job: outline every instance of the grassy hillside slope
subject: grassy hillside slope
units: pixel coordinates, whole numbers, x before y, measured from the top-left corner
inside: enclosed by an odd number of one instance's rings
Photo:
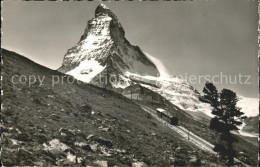
[[[1,145],[2,149],[1,156],[2,163],[6,166],[39,165],[93,165],[107,162],[109,166],[130,166],[134,162],[142,161],[149,165],[164,166],[169,166],[174,164],[196,166],[199,162],[204,166],[213,166],[221,163],[218,159],[204,152],[190,144],[175,133],[163,125],[152,118],[148,118],[146,113],[137,105],[122,95],[90,85],[79,82],[70,83],[66,79],[71,78],[67,76],[63,77],[63,82],[52,86],[52,78],[62,78],[63,74],[39,65],[18,54],[6,50],[2,50],[3,67],[1,72],[3,77],[2,84],[3,93],[2,100],[2,111],[1,116],[2,120],[1,131],[2,136]],[[17,80],[22,76],[27,79],[29,76],[44,77],[43,85],[39,86],[40,80],[29,86],[28,82],[23,84]],[[15,79],[16,84],[12,83],[12,76],[16,76]]]

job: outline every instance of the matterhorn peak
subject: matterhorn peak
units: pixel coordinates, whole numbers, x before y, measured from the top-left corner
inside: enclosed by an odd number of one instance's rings
[[[138,46],[131,45],[125,37],[125,33],[123,28],[117,17],[107,6],[103,4],[99,4],[95,10],[95,17],[88,21],[87,26],[84,33],[81,37],[80,41],[65,54],[62,66],[59,70],[73,76],[77,79],[81,80],[85,82],[91,82],[97,78],[97,75],[107,76],[107,74],[116,76],[120,80],[127,80],[126,84],[121,87],[125,87],[129,85],[131,81],[126,77],[125,72],[138,73],[145,75],[157,76],[159,72],[155,65],[150,61]],[[118,87],[116,82],[111,87]]]
[[[97,7],[95,11],[95,18],[99,17],[100,16],[108,16],[112,18],[112,19],[116,19],[117,21],[117,16],[105,5],[102,3],[100,3]]]
[[[96,7],[95,13],[105,11],[111,11],[105,4],[101,3]]]
[[[100,7],[105,9],[109,9],[105,4],[101,3],[100,3],[97,8]]]

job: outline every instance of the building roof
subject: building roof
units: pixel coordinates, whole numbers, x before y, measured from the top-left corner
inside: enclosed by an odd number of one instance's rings
[[[157,112],[158,111],[164,114],[165,115],[170,116],[168,117],[173,117],[173,115],[169,112],[163,109],[159,108],[157,108]]]
[[[160,108],[157,108],[157,111],[162,112],[166,111],[165,110]]]

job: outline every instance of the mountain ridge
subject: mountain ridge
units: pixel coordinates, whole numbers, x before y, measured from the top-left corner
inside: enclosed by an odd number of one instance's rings
[[[123,75],[124,71],[140,72],[143,74],[147,73],[155,76],[159,73],[156,67],[145,55],[138,46],[131,45],[129,41],[125,37],[125,32],[121,24],[118,20],[116,15],[109,9],[103,4],[99,4],[95,11],[95,17],[89,21],[83,35],[81,36],[80,41],[65,54],[64,59],[62,65],[58,70],[62,72],[74,75],[78,79],[83,80],[88,77],[92,75],[92,73],[98,74],[105,70],[110,71],[119,79],[127,80]],[[90,64],[88,61],[97,62],[95,67],[99,67],[100,70],[96,71],[94,67],[86,67],[86,65],[82,64],[84,62]],[[86,70],[91,71],[87,74],[82,74],[81,71]],[[88,82],[93,79],[93,76],[86,80]]]

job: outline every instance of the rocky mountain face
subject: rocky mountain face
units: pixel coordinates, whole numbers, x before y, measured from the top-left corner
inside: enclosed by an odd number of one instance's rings
[[[145,55],[138,46],[134,46],[129,43],[125,37],[125,32],[116,15],[102,3],[95,9],[95,17],[88,21],[85,31],[77,45],[68,50],[64,57],[63,63],[59,70],[60,71],[72,75],[77,79],[87,82],[93,81],[103,77],[114,77],[113,84],[105,83],[115,88],[119,88],[119,82],[125,81],[123,87],[129,86],[130,82],[123,74],[127,71],[134,73],[148,74],[156,77],[159,73],[156,67]],[[97,82],[96,85],[101,85],[104,83]]]

